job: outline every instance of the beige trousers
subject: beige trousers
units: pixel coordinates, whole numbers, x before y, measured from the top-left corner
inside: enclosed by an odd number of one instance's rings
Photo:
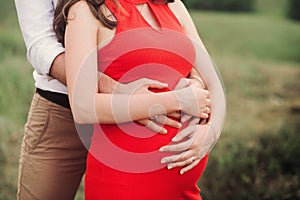
[[[19,164],[19,174],[17,198],[20,200],[73,200],[75,196],[85,170],[85,165],[87,152],[78,135],[75,127],[71,111],[68,109],[51,102],[43,98],[39,94],[35,93],[33,98],[28,116],[21,148]]]

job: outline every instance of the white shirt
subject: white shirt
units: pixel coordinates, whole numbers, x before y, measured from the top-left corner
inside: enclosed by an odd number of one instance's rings
[[[26,46],[27,50],[27,58],[29,62],[30,62],[34,69],[33,76],[35,80],[35,86],[41,89],[56,92],[63,93],[67,94],[67,90],[66,86],[57,80],[52,78],[48,75],[52,64],[54,60],[60,53],[64,52],[64,48],[62,46],[57,40],[55,33],[53,30],[53,26],[54,10],[57,4],[57,0],[15,0],[16,7],[20,26]]]

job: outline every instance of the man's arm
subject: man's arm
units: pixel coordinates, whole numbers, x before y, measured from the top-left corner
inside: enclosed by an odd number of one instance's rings
[[[35,70],[40,74],[45,75],[49,75],[51,66],[53,67],[52,72],[53,76],[62,82],[64,82],[65,78],[63,78],[64,72],[58,72],[56,71],[64,70],[61,64],[62,63],[60,54],[64,52],[64,49],[60,43],[58,43],[55,33],[54,34],[52,23],[53,25],[54,7],[53,2],[50,0],[38,1],[40,0],[15,0],[15,3],[17,11],[20,26],[26,46],[27,50],[27,56],[28,60],[32,65]]]
[[[54,6],[51,0],[38,1],[38,0],[33,1],[31,0],[15,0],[15,3],[17,11],[20,26],[26,46],[27,50],[27,56],[28,60],[32,65],[35,70],[40,74],[45,75],[49,75],[58,80],[62,83],[66,85],[65,60],[64,48],[62,46],[57,40],[56,34],[53,30],[53,26]],[[109,93],[114,87],[117,82],[107,76],[101,76],[101,79],[99,80],[99,84],[101,92]]]
[[[32,2],[32,0],[15,0],[16,7],[20,26],[27,49],[27,58],[37,72],[44,75],[49,75],[66,85],[65,58],[64,49],[61,44],[57,40],[56,35],[53,29],[54,6],[52,0],[36,1]],[[117,82],[106,75],[100,75],[98,84],[99,92],[106,93],[111,93],[116,86]],[[148,119],[139,121],[152,130],[159,132],[165,132],[162,126],[160,126]],[[178,122],[169,119],[165,117],[165,124],[168,125],[177,127],[179,126]]]
[[[49,75],[54,78],[58,80],[65,85],[66,85],[66,81],[65,64],[65,55],[63,52],[56,57],[51,66],[50,69]]]

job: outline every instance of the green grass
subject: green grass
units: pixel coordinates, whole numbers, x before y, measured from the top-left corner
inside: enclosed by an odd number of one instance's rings
[[[273,199],[293,199],[291,195],[297,193],[295,186],[300,186],[296,176],[291,172],[292,167],[286,169],[284,163],[288,163],[292,166],[298,166],[297,157],[293,158],[294,162],[290,163],[288,155],[298,155],[299,149],[298,141],[294,136],[298,127],[300,102],[299,103],[300,53],[300,24],[285,18],[286,0],[259,0],[257,12],[251,13],[239,13],[233,14],[224,12],[220,13],[203,11],[192,11],[191,13],[200,34],[208,50],[219,68],[224,80],[227,94],[227,117],[224,131],[219,142],[212,152],[208,166],[200,182],[204,199]],[[32,77],[32,69],[26,60],[26,52],[17,22],[13,1],[7,0],[1,3],[0,12],[0,199],[15,199],[18,155],[25,121],[34,87]],[[81,187],[76,200],[83,199],[83,188]],[[246,197],[242,196],[248,191],[253,194]],[[272,144],[281,152],[274,151]],[[278,192],[286,195],[279,196]]]
[[[295,161],[287,168],[285,164],[295,160],[300,151],[298,132],[299,110],[300,105],[299,94],[300,66],[300,24],[289,20],[285,16],[285,1],[258,1],[259,9],[254,13],[219,13],[203,11],[193,11],[192,15],[199,32],[211,55],[216,62],[223,76],[227,95],[227,119],[221,139],[211,154],[210,161],[206,170],[200,182],[204,199],[292,199],[299,198],[299,177],[293,172],[294,166],[299,167],[299,161]],[[285,158],[293,154],[294,158]],[[267,157],[261,159],[262,155]]]

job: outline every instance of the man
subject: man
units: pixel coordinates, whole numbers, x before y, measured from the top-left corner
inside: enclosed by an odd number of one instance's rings
[[[27,56],[34,69],[33,76],[35,80],[36,92],[33,97],[32,102],[25,127],[25,132],[22,144],[19,164],[18,199],[32,200],[33,199],[62,199],[66,200],[70,199],[74,199],[82,177],[85,171],[85,162],[87,151],[76,130],[67,95],[64,61],[64,49],[60,43],[58,43],[52,25],[54,10],[58,0],[31,1],[33,0],[15,0],[20,25],[27,49]],[[102,74],[99,80],[99,87],[100,92],[104,92],[111,93],[117,82]],[[156,132],[164,132],[163,128],[155,123],[155,120],[146,119],[138,121]],[[199,154],[199,158],[192,158],[192,164],[187,161],[178,162],[174,167],[178,167],[188,165],[186,171],[194,167],[204,155]],[[195,133],[201,129],[196,129],[184,137],[192,135],[191,140],[193,144],[199,144],[192,150],[200,151],[203,141],[197,138]],[[169,148],[170,151],[181,151],[190,150],[190,146],[180,143]],[[168,118],[161,119],[165,124],[178,127],[179,123]],[[176,162],[183,154],[179,153],[176,158],[170,158],[163,161],[169,163]],[[90,135],[87,134],[87,142],[88,144]],[[121,87],[130,87],[130,85],[124,85]],[[216,142],[212,141],[210,147]],[[151,79],[150,82],[145,82],[141,84],[151,83]]]

